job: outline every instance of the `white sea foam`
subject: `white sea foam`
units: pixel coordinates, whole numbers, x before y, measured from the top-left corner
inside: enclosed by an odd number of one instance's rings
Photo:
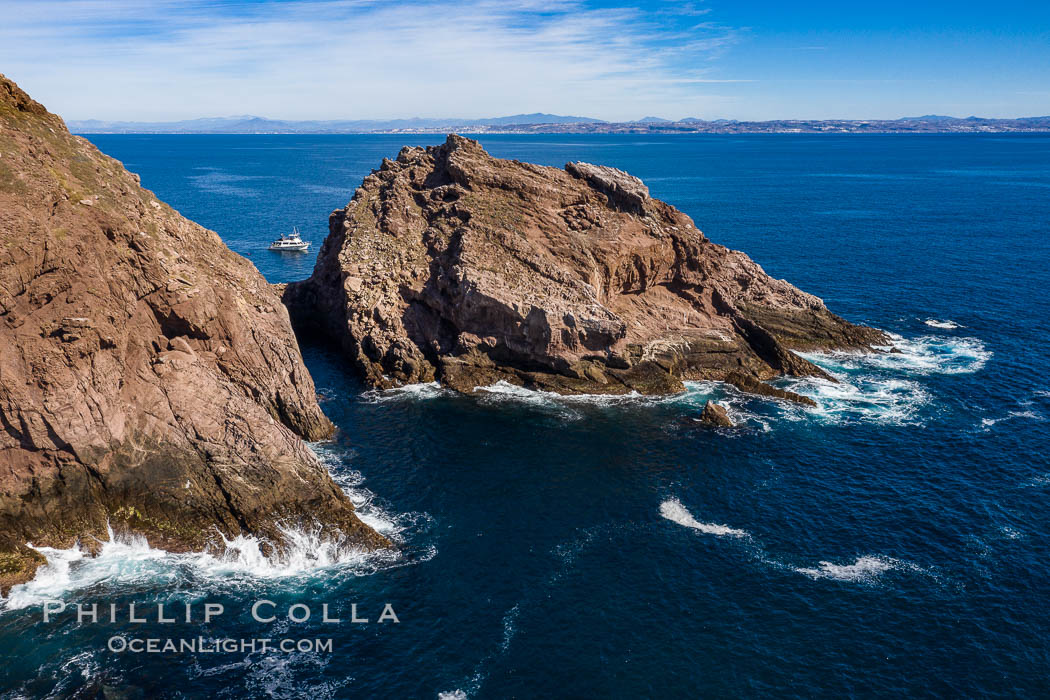
[[[1044,416],[1032,410],[1026,410],[1024,411],[1009,411],[1006,415],[996,418],[985,418],[981,420],[981,424],[984,429],[988,430],[995,425],[1002,422],[1017,419],[1027,419],[1041,422],[1046,420]]]
[[[940,329],[951,330],[961,328],[961,325],[951,320],[946,320],[928,319],[923,322],[928,326]]]
[[[563,401],[559,401],[558,395],[552,393],[533,390],[511,384],[502,380],[492,385],[475,387],[475,396],[481,404],[493,406],[512,404],[528,406],[543,413],[551,414],[565,421],[574,421],[582,419],[582,414]]]
[[[1050,485],[1050,472],[1033,477],[1021,485],[1027,487],[1044,487]]]
[[[891,345],[879,348],[882,352],[862,352],[798,353],[824,369],[838,381],[833,382],[820,378],[787,378],[777,382],[779,386],[812,398],[817,404],[817,408],[791,409],[796,415],[800,409],[825,421],[855,420],[904,425],[915,424],[921,421],[920,410],[932,400],[931,395],[917,378],[937,374],[960,374],[978,372],[993,355],[979,339],[929,336],[908,339],[890,333]]]
[[[713,399],[726,406],[730,418],[738,425],[750,423],[768,431],[770,426],[767,420],[747,409],[747,396],[720,382],[704,381],[685,381],[686,392],[672,395],[644,395],[634,391],[624,394],[561,394],[517,386],[505,381],[499,381],[493,385],[475,387],[476,395],[482,403],[489,404],[513,403],[532,406],[566,420],[580,420],[584,415],[577,409],[585,405],[601,408],[622,408],[652,406],[663,404],[676,404],[701,409],[708,399]]]
[[[398,559],[399,554],[391,549],[367,553],[341,537],[333,537],[327,529],[318,526],[311,528],[279,527],[285,543],[280,547],[272,547],[264,539],[242,535],[229,539],[217,532],[215,537],[223,543],[210,551],[191,553],[173,553],[151,547],[143,536],[118,534],[109,529],[109,539],[103,543],[97,555],[93,556],[82,546],[65,549],[42,547],[36,548],[48,561],[30,582],[14,586],[0,605],[3,609],[19,609],[62,597],[68,593],[102,583],[124,587],[139,585],[153,585],[182,578],[196,578],[205,584],[226,582],[231,579],[280,579],[312,574],[319,571],[339,569],[355,574],[368,574]]]
[[[544,412],[551,413],[564,420],[578,420],[583,417],[581,413],[573,408],[571,399],[585,403],[600,403],[603,397],[591,396],[578,396],[570,397],[551,392],[530,389],[501,380],[491,385],[475,387],[475,394],[482,404],[497,405],[509,403],[531,406]]]
[[[400,552],[390,549],[367,553],[347,539],[317,524],[309,527],[278,526],[283,542],[281,547],[249,534],[228,538],[215,531],[216,546],[205,552],[175,554],[151,547],[143,536],[110,533],[95,557],[80,545],[69,549],[37,547],[47,560],[31,582],[12,587],[7,599],[0,600],[0,610],[22,608],[62,597],[70,592],[102,583],[120,586],[155,585],[160,582],[189,578],[199,580],[202,585],[219,584],[232,578],[250,584],[254,581],[311,576],[323,571],[328,574],[365,575],[397,564],[402,558]],[[364,476],[344,466],[343,459],[328,444],[316,443],[310,447],[354,503],[359,520],[396,542],[404,542],[404,531],[430,516],[415,513],[393,514],[379,505],[374,493],[362,486]],[[437,553],[431,548],[414,559],[427,560]]]
[[[475,393],[480,392],[484,394],[499,397],[506,397],[528,402],[546,402],[554,399],[557,395],[552,393],[529,389],[525,387],[512,384],[504,380],[501,380],[491,385],[475,387]]]
[[[878,348],[886,352],[854,352],[842,351],[827,353],[798,353],[825,368],[849,370],[884,369],[917,375],[974,373],[983,368],[992,355],[978,338],[968,337],[923,336],[909,339],[889,332],[890,345]]]
[[[1024,537],[1023,533],[1016,529],[1008,526],[1004,526],[1000,528],[1000,534],[1007,539],[1014,540],[1019,539]]]
[[[914,564],[895,558],[878,555],[866,555],[858,557],[851,563],[838,563],[822,560],[814,567],[803,567],[786,563],[778,558],[767,555],[763,549],[748,532],[722,525],[699,522],[681,503],[677,498],[671,498],[660,503],[660,515],[680,525],[722,537],[728,536],[747,540],[749,553],[756,560],[768,566],[801,574],[813,579],[829,579],[854,582],[875,583],[883,573],[893,570],[902,570],[930,575],[928,571]]]
[[[375,389],[364,392],[361,397],[369,402],[376,403],[404,400],[426,400],[451,395],[452,391],[442,388],[438,382],[431,382],[406,385],[383,390]]]
[[[432,518],[424,513],[395,513],[381,505],[375,493],[363,486],[365,479],[362,474],[346,465],[347,456],[329,443],[311,443],[310,449],[323,465],[327,468],[333,479],[342,489],[354,505],[358,518],[367,525],[396,542],[404,541],[403,533],[419,521],[428,521]]]
[[[795,567],[794,570],[813,579],[832,579],[842,581],[849,581],[870,582],[879,577],[884,573],[891,570],[901,568],[911,568],[913,566],[889,557],[875,556],[860,556],[850,564],[838,564],[828,561],[820,561],[816,568]]]
[[[913,380],[867,374],[850,374],[834,372],[837,383],[818,377],[788,378],[781,380],[780,385],[787,389],[811,398],[816,402],[817,407],[784,406],[784,411],[788,414],[813,416],[824,422],[837,422],[845,420],[858,420],[875,423],[905,425],[918,423],[920,410],[932,399],[921,383]]]
[[[878,352],[800,353],[805,357],[827,370],[838,382],[819,378],[783,378],[776,385],[814,399],[817,407],[803,407],[787,402],[754,397],[717,382],[685,382],[686,392],[670,397],[589,395],[569,396],[533,390],[503,382],[476,388],[483,401],[518,402],[536,406],[570,420],[583,417],[572,407],[581,403],[601,406],[675,404],[699,408],[709,399],[725,406],[733,423],[770,431],[775,420],[797,421],[815,418],[823,422],[861,421],[900,425],[913,425],[921,422],[921,410],[932,401],[932,396],[919,380],[924,375],[969,373],[979,371],[992,356],[979,339],[926,336],[910,339],[891,334],[891,345]]]
[[[605,405],[631,404],[635,403],[658,400],[658,397],[645,396],[635,391],[624,394],[561,394],[554,392],[530,389],[501,380],[491,385],[475,387],[475,391],[493,397],[506,398],[536,404],[582,404]]]
[[[726,408],[727,414],[735,426],[749,426],[767,432],[772,430],[771,416],[755,411],[756,407],[767,405],[769,402],[741,392],[731,385],[712,381],[684,381],[686,390],[683,394],[660,398],[659,401],[693,407],[697,410],[697,417],[707,401],[711,400]],[[789,420],[795,417],[789,416]]]
[[[826,422],[855,419],[886,423],[905,424],[916,422],[918,410],[930,400],[929,394],[917,381],[905,379],[881,377],[869,374],[854,376],[843,373],[834,373],[840,383],[814,378],[785,378],[780,383],[783,387],[812,398],[818,404],[816,408],[805,408],[792,403],[758,397],[741,392],[729,385],[710,381],[686,381],[686,392],[668,396],[645,396],[634,393],[623,395],[565,395],[529,389],[504,382],[476,389],[482,403],[516,403],[532,406],[566,420],[580,420],[583,416],[576,407],[585,404],[601,407],[653,406],[663,404],[673,404],[699,411],[709,399],[725,407],[730,418],[736,425],[749,426],[767,432],[771,431],[775,420],[798,421],[814,417]]]
[[[816,407],[804,407],[788,402],[745,394],[728,385],[710,381],[685,382],[686,392],[670,396],[644,396],[634,392],[623,395],[563,395],[552,392],[529,389],[503,381],[474,389],[481,404],[524,404],[567,421],[582,420],[581,405],[604,407],[652,406],[668,403],[700,409],[707,400],[713,400],[725,406],[733,423],[769,432],[777,420],[798,421],[815,419],[829,423],[860,421],[897,425],[916,425],[922,422],[922,409],[931,402],[932,396],[919,380],[926,375],[974,373],[982,369],[993,355],[978,338],[968,337],[926,336],[907,338],[891,333],[889,345],[876,352],[845,351],[799,354],[825,369],[837,382],[819,378],[781,378],[776,385],[811,398],[817,403]],[[450,393],[435,382],[364,394],[368,400],[427,399]]]
[[[660,503],[660,515],[665,518],[685,527],[692,528],[704,533],[722,537],[726,536],[751,539],[749,533],[743,530],[732,528],[726,525],[700,522],[687,510],[677,498],[672,498]]]
[[[781,560],[762,557],[762,561],[774,567],[804,575],[814,580],[829,580],[867,584],[872,585],[878,583],[885,573],[899,571],[923,575],[937,580],[936,574],[913,563],[892,557],[872,554],[859,556],[849,563],[839,563],[821,559],[816,566],[811,567],[792,565]]]

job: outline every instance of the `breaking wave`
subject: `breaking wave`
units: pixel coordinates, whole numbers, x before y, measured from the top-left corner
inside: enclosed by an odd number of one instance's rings
[[[273,549],[265,539],[242,535],[229,539],[221,536],[225,548],[217,552],[173,553],[151,547],[144,536],[115,533],[109,528],[108,537],[95,556],[79,544],[69,549],[35,547],[47,560],[31,581],[12,587],[7,598],[0,603],[0,610],[15,610],[61,598],[71,592],[103,583],[124,588],[181,580],[194,580],[204,584],[228,584],[231,579],[278,579],[295,577],[338,568],[354,575],[368,575],[398,560],[400,554],[392,550],[366,552],[341,538],[333,538],[321,525],[310,529],[279,528],[285,540],[285,546]]]
[[[906,425],[918,423],[921,409],[931,401],[931,396],[919,382],[913,380],[873,375],[853,375],[837,372],[830,373],[839,381],[833,382],[823,378],[812,377],[783,379],[779,383],[782,387],[813,399],[817,407],[785,407],[785,411],[798,416],[804,413],[815,417],[822,422],[837,422],[845,420],[856,420],[886,424]]]
[[[659,510],[661,516],[682,526],[722,537],[729,536],[747,540],[753,555],[756,560],[768,566],[804,575],[814,580],[825,579],[873,584],[885,573],[896,570],[927,574],[926,570],[914,564],[891,557],[879,555],[866,555],[857,557],[853,562],[841,564],[821,559],[816,566],[798,566],[787,563],[778,558],[768,556],[747,531],[726,526],[699,522],[676,497],[661,502]]]
[[[695,529],[706,534],[750,539],[750,535],[746,531],[729,527],[721,524],[705,523],[696,520],[688,510],[675,497],[660,503],[660,515],[665,518],[685,527]]]
[[[982,369],[993,355],[979,339],[925,336],[910,339],[894,334],[888,334],[892,344],[879,348],[880,352],[858,352],[798,353],[828,372],[837,382],[812,377],[783,379],[776,383],[781,387],[812,398],[818,407],[801,409],[823,421],[858,420],[888,424],[911,425],[921,422],[921,410],[932,401],[932,396],[919,379],[924,376],[974,373]]]
[[[475,391],[494,397],[504,397],[518,399],[533,402],[543,402],[554,401],[568,403],[603,405],[613,405],[635,403],[642,401],[658,401],[659,397],[646,396],[634,391],[624,394],[560,394],[553,392],[529,389],[501,380],[489,386],[476,387]]]
[[[924,321],[925,325],[935,328],[949,330],[957,329],[963,326],[951,320],[944,320],[928,319]]]
[[[927,335],[909,338],[889,333],[890,344],[875,352],[843,351],[799,354],[825,370],[837,381],[814,377],[785,377],[774,382],[777,386],[814,399],[816,407],[805,407],[788,402],[745,394],[728,385],[712,381],[686,381],[686,392],[671,396],[647,396],[634,392],[618,395],[591,394],[567,395],[527,388],[504,381],[475,388],[475,396],[482,405],[525,405],[567,421],[582,420],[585,407],[613,408],[664,405],[676,405],[698,410],[710,399],[725,407],[731,420],[737,425],[769,432],[778,420],[796,421],[811,420],[827,423],[859,421],[893,425],[914,425],[922,423],[922,411],[934,398],[921,381],[924,376],[974,373],[982,369],[993,355],[978,338]],[[452,394],[435,382],[364,393],[365,401],[380,402],[408,399],[429,399]]]
[[[368,402],[380,403],[403,400],[421,400],[437,398],[443,396],[450,396],[452,392],[441,387],[439,383],[435,382],[413,384],[387,389],[372,389],[362,393],[361,398]]]
[[[624,394],[559,394],[555,392],[530,389],[501,380],[491,385],[475,387],[475,395],[482,404],[497,405],[510,403],[528,405],[566,420],[580,420],[584,416],[578,409],[585,406],[607,407],[641,405],[658,403],[668,399],[662,396],[646,396],[634,391]]]
[[[798,353],[826,369],[852,370],[877,369],[891,370],[914,375],[951,374],[965,374],[980,371],[993,355],[979,339],[971,337],[960,338],[928,335],[910,339],[889,332],[890,344],[879,349],[885,351],[874,353],[862,352]]]
[[[376,494],[364,486],[365,478],[363,474],[347,466],[347,458],[340,450],[327,443],[315,443],[310,445],[312,452],[327,469],[335,482],[344,491],[355,507],[356,514],[361,521],[381,534],[400,544],[404,542],[406,531],[417,528],[422,524],[432,523],[432,517],[425,513],[397,513],[382,504]]]
[[[880,577],[883,573],[896,569],[919,570],[916,566],[890,557],[876,556],[862,556],[847,564],[838,564],[828,561],[820,561],[817,567],[793,567],[795,571],[815,579],[830,579],[842,581],[849,581],[870,582]]]
[[[430,560],[437,553],[432,546],[407,558],[398,548],[366,552],[344,537],[319,524],[307,527],[277,525],[284,543],[278,548],[264,538],[248,535],[227,538],[216,530],[216,539],[222,542],[221,547],[194,553],[174,553],[151,547],[144,536],[116,532],[108,528],[108,541],[102,542],[95,555],[80,543],[69,549],[35,547],[47,560],[31,581],[12,587],[7,598],[0,600],[0,611],[20,609],[63,597],[69,593],[103,583],[120,587],[145,586],[179,580],[191,580],[203,587],[228,584],[232,579],[250,585],[257,581],[305,578],[323,573],[327,576],[363,576],[406,563]],[[324,444],[315,444],[310,447],[353,503],[360,520],[398,544],[405,543],[405,531],[429,524],[430,516],[418,513],[394,514],[380,505],[374,493],[363,487],[364,475],[347,468],[333,449]]]

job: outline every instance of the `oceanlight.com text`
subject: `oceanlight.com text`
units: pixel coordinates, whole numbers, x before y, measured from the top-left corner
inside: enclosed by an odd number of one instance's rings
[[[332,653],[333,644],[331,638],[304,638],[300,639],[286,638],[277,639],[261,638],[236,639],[232,638],[214,639],[201,637],[191,638],[140,638],[117,635],[109,638],[107,645],[108,650],[114,653],[134,653],[195,654],[222,653],[272,653],[317,652]]]

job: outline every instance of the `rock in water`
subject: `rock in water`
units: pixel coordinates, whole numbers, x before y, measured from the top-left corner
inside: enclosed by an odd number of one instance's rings
[[[822,370],[790,351],[864,347],[886,340],[880,331],[851,324],[829,312],[821,300],[767,274],[745,255],[708,241],[685,214],[651,196],[641,180],[609,167],[571,162],[565,170],[493,158],[475,141],[451,134],[441,147],[407,147],[367,177],[345,209],[335,211],[311,279],[289,285],[283,295],[298,326],[319,328],[339,341],[368,384],[381,387],[436,380],[463,392],[499,381],[564,393],[672,393],[682,390],[682,379],[763,380],[784,374],[823,375]]]
[[[707,425],[714,427],[734,427],[734,425],[729,417],[725,408],[709,400],[706,403],[699,417],[699,421]]]
[[[358,520],[349,501],[301,440],[324,438],[333,428],[319,408],[284,306],[251,263],[228,250],[216,234],[187,220],[138,185],[138,178],[78,136],[8,79],[0,78],[0,422],[0,590],[31,577],[42,558],[25,543],[66,547],[87,534],[105,539],[107,524],[145,534],[153,545],[178,550],[204,547],[220,531],[228,536],[246,532],[281,540],[276,524],[320,521],[366,547],[383,546],[387,541]]]

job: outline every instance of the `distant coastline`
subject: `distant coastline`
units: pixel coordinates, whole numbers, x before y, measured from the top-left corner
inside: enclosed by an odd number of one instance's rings
[[[782,120],[754,121],[685,119],[674,121],[651,117],[631,122],[611,122],[587,118],[536,113],[484,119],[424,119],[299,121],[277,120],[251,116],[200,119],[169,122],[151,122],[72,120],[66,122],[71,132],[85,134],[443,134],[450,132],[482,134],[650,134],[837,133],[1029,133],[1050,132],[1050,116],[1005,119],[973,117],[961,118],[932,115],[886,120]]]

